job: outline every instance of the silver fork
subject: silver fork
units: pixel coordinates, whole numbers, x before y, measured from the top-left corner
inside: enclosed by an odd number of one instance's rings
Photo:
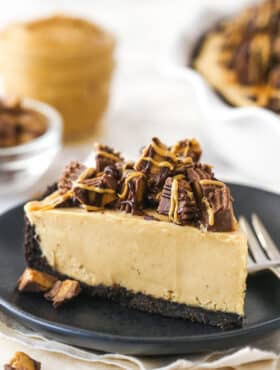
[[[280,280],[280,252],[266,229],[258,216],[254,213],[251,217],[251,220],[253,228],[252,228],[247,220],[242,216],[240,217],[239,222],[241,227],[247,235],[248,239],[249,249],[247,265],[248,263],[248,272],[252,273],[263,270],[270,269]]]

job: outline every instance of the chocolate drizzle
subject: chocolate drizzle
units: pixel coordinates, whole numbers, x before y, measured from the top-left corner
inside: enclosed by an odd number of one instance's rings
[[[119,195],[120,210],[125,212],[134,214],[142,212],[144,199],[146,183],[146,178],[144,174],[140,172],[133,170],[127,170],[124,175],[122,183],[121,192]]]
[[[68,206],[82,207],[87,211],[97,211],[107,208],[116,209],[127,213],[146,215],[147,209],[151,209],[154,217],[155,212],[164,216],[171,222],[180,225],[191,225],[197,227],[202,226],[206,229],[213,231],[230,231],[235,229],[235,221],[232,206],[232,200],[228,187],[223,183],[215,179],[212,167],[199,161],[201,154],[200,144],[194,139],[183,140],[173,146],[168,147],[157,138],[153,138],[151,143],[144,148],[139,158],[135,163],[125,162],[120,154],[108,147],[98,145],[98,154],[96,160],[96,168],[85,166],[77,162],[72,162],[66,168],[58,184],[59,189],[40,202],[32,202],[28,207],[32,210],[41,209],[45,210],[61,206],[67,201]]]

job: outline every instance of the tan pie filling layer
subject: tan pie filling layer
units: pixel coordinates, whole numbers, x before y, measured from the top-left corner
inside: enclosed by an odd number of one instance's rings
[[[133,291],[207,309],[243,314],[246,274],[247,243],[244,233],[240,230],[224,233],[204,232],[196,228],[187,226],[180,226],[164,221],[145,220],[142,216],[134,216],[117,211],[91,212],[75,208],[55,209],[44,211],[29,211],[26,206],[26,213],[29,220],[34,226],[39,239],[42,252],[51,266],[57,271],[92,286],[103,284],[107,286],[119,285]]]

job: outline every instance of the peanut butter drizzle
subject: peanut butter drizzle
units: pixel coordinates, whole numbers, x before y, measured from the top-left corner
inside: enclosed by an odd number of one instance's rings
[[[76,183],[75,188],[78,188],[90,191],[93,191],[97,193],[103,194],[107,193],[110,194],[114,194],[115,192],[115,190],[111,189],[101,188],[85,184]]]
[[[81,204],[81,207],[87,211],[99,211],[103,208],[101,207],[93,206],[91,205]]]
[[[96,192],[102,194],[107,193],[112,194],[116,192],[112,189],[101,188],[93,186],[86,184],[81,184],[80,182],[84,180],[89,176],[94,175],[96,170],[93,168],[87,168],[79,177],[76,182],[75,182],[73,187]]]
[[[198,141],[195,139],[190,139],[183,152],[182,155],[188,158],[185,159],[190,158],[192,159],[193,158],[189,157],[188,156],[190,149],[190,144],[195,147],[197,148],[198,147],[200,148]],[[176,143],[171,149],[171,152],[175,154],[175,157],[178,151],[180,151],[180,142]]]
[[[200,180],[199,183],[203,185],[213,185],[220,186],[222,187],[226,185],[222,182],[217,180],[206,179],[202,179],[204,180]]]
[[[89,167],[87,168],[83,171],[75,182],[74,185],[78,184],[81,180],[82,181],[88,177],[90,177],[94,175],[96,171],[96,169],[92,167]]]
[[[171,152],[176,154],[177,152],[180,148],[180,143],[177,143],[171,150]],[[190,146],[189,142],[186,147],[185,147],[183,152],[183,156],[186,156],[187,157],[190,147]]]
[[[134,167],[136,169],[141,161],[148,161],[152,163],[154,165],[158,167],[167,167],[171,170],[175,169],[174,168],[174,165],[167,161],[163,161],[159,162],[150,157],[148,157],[144,156],[145,150],[149,147],[147,147],[143,149],[142,155],[135,164]],[[154,150],[158,155],[172,159],[172,161],[176,162],[177,160],[176,155],[169,150],[168,149],[164,149],[162,148],[153,141],[150,145],[151,145]]]
[[[178,180],[183,179],[184,177],[184,175],[180,174],[173,178],[171,189],[170,208],[168,218],[169,216],[169,220],[174,221],[175,221],[176,224],[178,221],[178,215],[177,217],[178,209]]]
[[[132,178],[137,177],[142,177],[145,175],[141,172],[139,171],[135,171],[137,172],[134,172],[128,175],[126,179],[125,177],[124,189],[122,193],[120,194],[118,194],[118,196],[120,199],[124,199],[126,197],[128,190],[128,183]]]
[[[184,164],[192,164],[193,163],[193,159],[191,157],[188,157],[184,158],[181,162]]]
[[[213,210],[210,205],[208,201],[204,196],[201,201],[205,204],[208,215],[208,224],[211,226],[215,225],[214,224],[214,214]]]
[[[143,160],[148,161],[152,163],[156,166],[161,167],[167,167],[171,169],[169,170],[173,170],[174,168],[174,167],[171,163],[167,161],[163,161],[159,162],[155,161],[153,158],[147,157],[143,157],[139,160]]]
[[[97,155],[102,155],[100,156],[106,157],[115,161],[118,162],[120,161],[120,158],[117,156],[111,153],[106,152],[106,151],[99,150],[97,151],[96,152]]]
[[[168,157],[172,159],[174,161],[176,161],[176,155],[172,152],[169,150],[164,149],[159,146],[153,141],[152,141],[151,145],[157,154],[158,154],[164,157]]]
[[[58,205],[62,203],[66,200],[71,198],[73,195],[73,191],[71,190],[66,193],[62,194],[58,191],[56,191],[41,201],[33,201],[28,203],[25,207],[25,211],[35,211],[44,210],[42,211],[53,209]]]
[[[210,205],[208,201],[204,196],[201,201],[205,204],[208,215],[208,224],[211,226],[213,226],[215,221],[214,218],[214,212]],[[200,184],[205,185],[214,185],[222,187],[223,187],[226,185],[222,182],[217,180],[205,179],[204,180],[200,180]]]

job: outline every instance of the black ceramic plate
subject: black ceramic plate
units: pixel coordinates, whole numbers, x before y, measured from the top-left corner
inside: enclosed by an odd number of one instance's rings
[[[280,327],[280,282],[270,271],[248,277],[248,287],[246,301],[246,316],[243,328],[227,331],[201,325],[177,319],[166,318],[156,315],[151,315],[123,308],[116,304],[83,296],[79,297],[71,303],[57,310],[53,309],[50,304],[38,295],[34,294],[20,294],[15,290],[16,282],[24,268],[23,249],[23,213],[21,206],[8,212],[0,217],[0,306],[26,325],[51,337],[74,345],[104,351],[146,355],[171,354],[179,354],[212,350],[223,349],[242,344]],[[252,212],[256,212],[261,218],[276,242],[280,247],[280,196],[253,188],[237,185],[230,185],[235,201],[236,214],[242,214],[249,217]]]

